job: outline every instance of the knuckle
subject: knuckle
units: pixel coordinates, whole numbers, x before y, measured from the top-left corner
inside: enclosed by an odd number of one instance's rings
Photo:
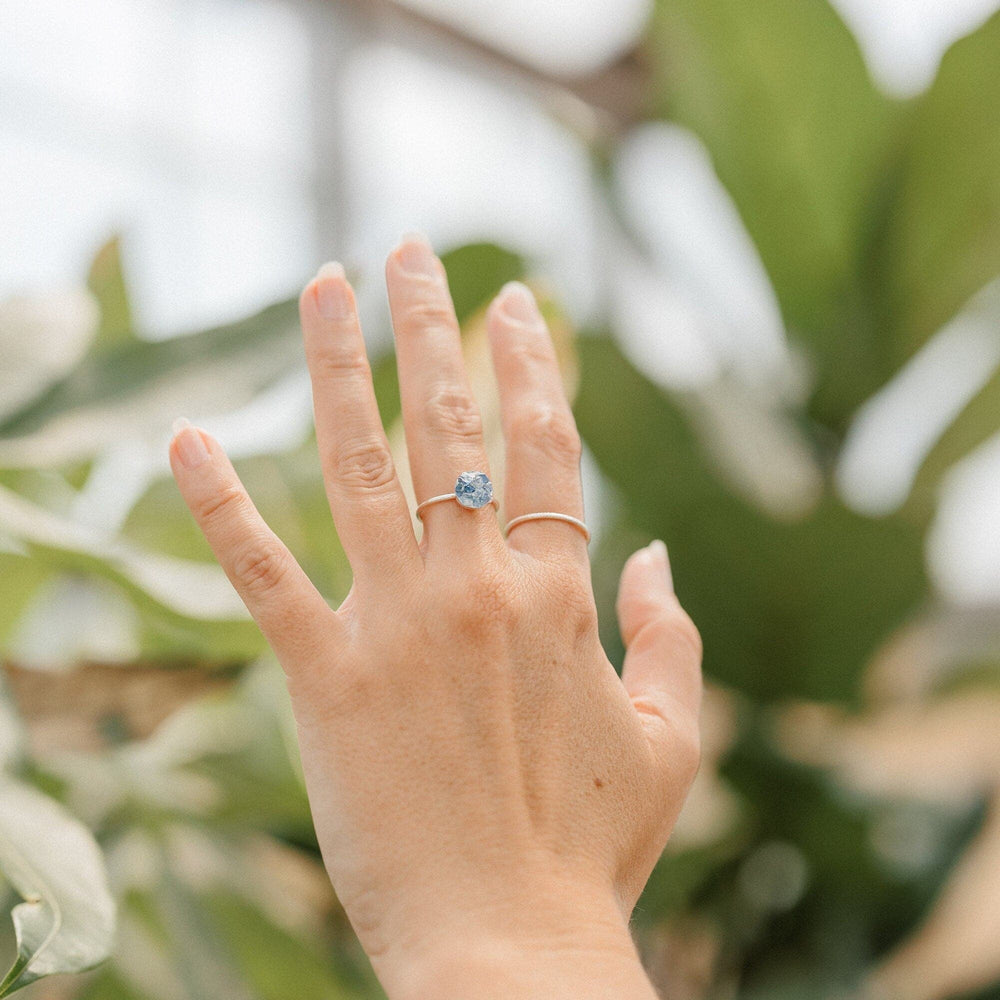
[[[385,442],[377,439],[367,439],[342,448],[333,456],[332,471],[337,480],[347,486],[363,491],[376,491],[384,489],[393,481],[395,473],[391,452]]]
[[[245,509],[246,497],[241,487],[233,484],[223,487],[197,504],[195,511],[197,519],[208,527],[241,513]]]
[[[556,602],[560,620],[577,635],[584,636],[596,632],[598,624],[598,613],[591,589],[581,580],[574,577],[567,578],[564,573],[560,575],[549,587],[548,591]]]
[[[256,541],[241,551],[235,558],[232,565],[232,573],[245,591],[256,596],[261,596],[272,591],[280,585],[289,570],[289,558],[283,551],[275,546],[263,541]]]
[[[438,387],[432,391],[427,401],[426,415],[429,426],[441,434],[469,439],[478,439],[482,434],[482,419],[476,402],[469,392],[451,387]]]
[[[517,616],[517,607],[512,590],[499,572],[494,572],[484,569],[463,578],[461,586],[449,602],[456,624],[474,633],[479,633],[488,628],[507,624]]]
[[[340,351],[326,349],[312,354],[309,361],[314,376],[322,380],[334,380],[339,381],[352,380],[365,381],[369,376],[369,366],[367,357],[363,352],[355,349]]]
[[[442,299],[432,298],[417,301],[409,305],[404,311],[401,318],[402,333],[410,337],[436,330],[454,331],[456,326],[455,316],[451,305]]]
[[[553,365],[556,359],[551,340],[546,333],[545,337],[534,336],[522,338],[510,345],[508,349],[517,365],[523,369],[535,369],[539,367]],[[535,323],[535,327],[541,327],[541,323]]]
[[[542,450],[549,458],[560,461],[578,463],[582,452],[582,441],[571,412],[565,407],[546,404],[527,410],[514,421],[511,428],[512,435]]]
[[[700,632],[688,614],[678,606],[674,609],[661,613],[653,623],[659,639],[663,641],[672,649],[680,648],[687,649],[692,653],[694,658],[700,662],[703,654],[703,645]]]

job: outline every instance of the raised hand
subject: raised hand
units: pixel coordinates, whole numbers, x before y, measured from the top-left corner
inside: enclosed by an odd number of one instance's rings
[[[316,830],[330,879],[392,1000],[495,997],[652,998],[628,933],[630,913],[673,826],[699,761],[700,637],[674,595],[665,546],[656,541],[627,560],[617,608],[627,654],[621,679],[600,645],[585,533],[570,520],[521,521],[505,536],[492,505],[469,509],[452,499],[426,507],[419,542],[378,413],[353,293],[339,265],[329,264],[305,288],[300,303],[322,469],[334,521],[355,577],[351,592],[333,611],[257,512],[218,443],[203,431],[184,425],[171,444],[171,464],[180,489],[216,555],[273,648],[288,677]],[[477,403],[471,392],[444,269],[424,239],[409,236],[390,254],[386,270],[413,487],[419,500],[452,492],[460,472],[489,472]],[[505,518],[552,510],[583,521],[579,436],[562,386],[552,342],[528,288],[512,283],[491,304],[488,325],[506,442]]]

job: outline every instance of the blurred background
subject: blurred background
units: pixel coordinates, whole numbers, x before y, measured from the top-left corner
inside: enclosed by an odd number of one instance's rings
[[[383,258],[404,230],[424,230],[445,257],[499,481],[503,448],[481,310],[506,279],[527,279],[545,303],[585,444],[583,467],[594,579],[606,649],[621,664],[613,597],[625,557],[654,536],[667,540],[679,594],[705,638],[704,763],[682,818],[634,916],[634,933],[649,972],[666,1000],[1000,997],[1000,4],[995,0],[206,0],[5,0],[0,11],[0,969],[0,997],[24,987],[25,1000],[370,1000],[382,995],[329,886],[316,850],[281,674],[181,504],[165,462],[171,421],[184,414],[221,438],[262,511],[334,604],[351,582],[324,500],[293,298],[325,258],[344,260],[358,290],[383,418],[402,459],[398,396],[382,277]]]

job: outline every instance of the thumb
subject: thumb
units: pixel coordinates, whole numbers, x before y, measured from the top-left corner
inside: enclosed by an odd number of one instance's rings
[[[628,559],[622,572],[616,608],[622,637],[626,648],[622,679],[627,692],[639,711],[655,715],[670,723],[672,728],[694,726],[696,730],[702,690],[701,671],[702,646],[698,630],[679,603],[674,592],[666,545],[655,539],[650,545],[636,552]]]

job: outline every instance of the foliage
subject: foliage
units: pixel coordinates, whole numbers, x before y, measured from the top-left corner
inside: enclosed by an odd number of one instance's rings
[[[931,89],[908,103],[891,100],[873,88],[855,41],[826,0],[658,0],[644,47],[656,77],[648,114],[681,123],[701,138],[765,265],[791,342],[810,367],[807,393],[745,394],[727,372],[716,386],[668,391],[628,359],[612,322],[569,343],[557,305],[547,301],[580,429],[610,495],[592,565],[606,649],[621,662],[613,600],[623,558],[653,535],[667,540],[680,596],[701,630],[706,648],[705,764],[680,825],[636,912],[636,938],[670,996],[680,979],[701,984],[699,996],[828,997],[864,987],[931,999],[1000,982],[1000,955],[991,941],[929,966],[1000,894],[995,874],[1000,753],[995,689],[1000,614],[980,608],[973,626],[940,598],[925,572],[926,545],[944,475],[975,447],[1000,432],[1000,371],[992,374],[927,455],[908,504],[878,519],[852,511],[834,489],[834,472],[855,414],[944,324],[966,308],[995,310],[996,294],[975,297],[1000,273],[1000,13],[950,50]],[[123,430],[150,448],[163,448],[172,417],[228,414],[303,368],[292,301],[223,327],[153,344],[135,334],[117,242],[103,246],[88,274],[89,297],[0,307],[0,343],[26,343],[42,324],[55,344],[50,358],[17,352],[30,393],[0,411],[0,640],[14,653],[26,620],[42,613],[66,581],[93,601],[122,597],[134,662],[121,665],[121,700],[94,708],[87,747],[47,743],[38,708],[17,714],[1,693],[0,869],[25,901],[15,907],[14,969],[0,995],[49,972],[81,970],[112,950],[111,962],[78,982],[85,1000],[306,996],[359,999],[381,995],[324,877],[313,836],[281,676],[160,468],[118,521],[95,525],[78,516],[79,504]],[[258,505],[332,602],[346,595],[351,575],[331,524],[311,436],[285,451],[236,462]],[[759,502],[721,456],[738,399],[756,418],[796,429],[818,486],[808,502],[782,510]],[[527,271],[517,256],[487,244],[456,249],[445,259],[477,388],[489,393],[480,309],[504,282]],[[125,694],[151,664],[191,688],[190,702],[153,721],[138,722]],[[373,359],[378,402],[395,448],[402,447],[394,357]],[[100,843],[119,912],[114,948],[102,869],[82,820]],[[41,959],[36,952],[59,907],[68,917]],[[73,847],[47,857],[58,841],[31,835],[45,821]],[[491,457],[499,444],[493,399],[484,405]],[[16,861],[30,846],[34,868],[51,893]],[[207,673],[219,687],[194,697]],[[705,423],[729,406],[729,422]],[[77,700],[64,719],[87,714]]]

